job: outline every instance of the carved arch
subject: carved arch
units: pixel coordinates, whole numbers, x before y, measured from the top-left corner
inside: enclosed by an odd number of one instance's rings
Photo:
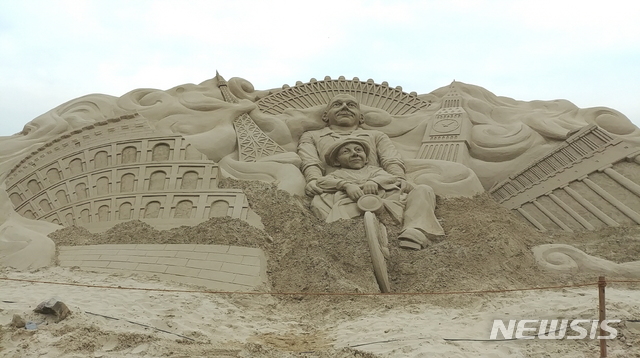
[[[302,109],[327,104],[331,98],[338,94],[349,94],[355,97],[361,104],[381,109],[392,115],[399,115],[410,114],[428,107],[430,103],[418,98],[415,92],[407,93],[402,91],[402,87],[391,88],[386,81],[379,85],[370,79],[364,82],[356,78],[348,81],[342,76],[336,80],[326,77],[321,81],[312,78],[308,83],[297,82],[294,87],[283,86],[283,90],[264,97],[257,101],[258,108],[263,112],[276,115],[283,113],[285,109],[290,108]]]

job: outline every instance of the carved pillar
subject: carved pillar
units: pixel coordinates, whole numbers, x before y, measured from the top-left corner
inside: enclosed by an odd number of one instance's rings
[[[607,175],[612,179],[627,189],[632,192],[637,196],[640,196],[640,185],[637,184],[625,177],[621,174],[616,171],[610,166],[602,170]]]
[[[553,201],[570,215],[584,227],[591,231],[595,230],[594,226],[592,225],[585,219],[581,216],[554,194],[550,193],[548,195]]]
[[[522,208],[521,207],[516,209],[516,210],[540,231],[547,231],[545,227]]]
[[[585,178],[581,180],[590,188],[604,199],[613,205],[619,210],[634,221],[640,225],[640,215],[630,208],[625,205],[602,188],[588,178]]]
[[[607,215],[592,204],[578,193],[572,189],[567,186],[561,188],[575,200],[600,220],[606,224],[611,227],[617,227],[620,225]]]
[[[533,200],[532,203],[541,211],[548,217],[557,225],[565,231],[569,232],[573,232],[574,231],[570,228],[563,222],[552,213],[536,200]]]

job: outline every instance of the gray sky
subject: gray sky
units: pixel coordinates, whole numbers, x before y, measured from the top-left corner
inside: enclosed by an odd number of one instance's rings
[[[444,1],[366,1],[362,0],[280,1],[211,0],[207,1],[70,1],[0,0],[0,135],[10,135],[20,131],[26,122],[69,100],[92,92],[120,96],[136,88],[166,89],[185,83],[199,83],[213,77],[217,68],[224,77],[242,77],[252,82],[256,89],[268,89],[324,76],[369,79],[401,87],[408,92],[428,93],[455,80],[481,86],[498,95],[523,100],[568,99],[581,108],[603,106],[619,110],[640,126],[640,2],[627,0],[583,1],[542,0],[532,1]]]

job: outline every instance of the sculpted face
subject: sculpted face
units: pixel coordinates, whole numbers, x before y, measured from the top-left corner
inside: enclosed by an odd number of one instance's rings
[[[339,163],[342,168],[359,169],[363,168],[367,163],[366,153],[364,149],[361,144],[355,143],[347,143],[340,148],[336,157],[336,161]]]
[[[363,116],[360,110],[359,104],[355,98],[349,95],[344,94],[333,97],[327,106],[323,115],[323,119],[328,122],[329,126],[350,127],[357,127],[359,123],[363,120]]]

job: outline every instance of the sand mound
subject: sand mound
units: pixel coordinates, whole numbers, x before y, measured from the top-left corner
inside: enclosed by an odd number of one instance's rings
[[[377,292],[377,288],[365,239],[362,219],[342,220],[329,224],[319,220],[309,211],[307,199],[293,196],[266,183],[249,181],[224,180],[220,187],[241,188],[247,194],[251,207],[263,218],[264,232],[240,220],[229,218],[213,218],[195,227],[182,227],[161,232],[140,221],[132,221],[120,224],[101,234],[91,234],[83,228],[71,227],[54,232],[49,236],[59,245],[73,245],[119,243],[177,243],[226,244],[263,248],[268,255],[268,273],[274,292]],[[591,276],[542,272],[536,264],[531,250],[533,246],[559,241],[576,245],[594,256],[603,253],[606,259],[632,261],[640,251],[637,239],[640,228],[607,229],[604,242],[599,232],[572,235],[558,234],[551,236],[536,231],[507,210],[501,207],[485,193],[472,198],[438,199],[436,214],[447,234],[441,241],[421,251],[408,251],[398,248],[395,238],[401,228],[383,214],[381,218],[389,230],[391,256],[388,267],[393,292],[435,292],[532,287],[592,280]],[[611,251],[614,242],[619,249]],[[619,235],[623,230],[627,236]]]

